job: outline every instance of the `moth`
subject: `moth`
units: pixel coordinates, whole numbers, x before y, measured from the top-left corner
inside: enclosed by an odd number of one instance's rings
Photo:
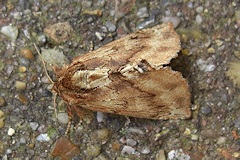
[[[168,65],[172,59],[178,56],[177,52],[181,49],[179,35],[175,32],[172,23],[167,23],[147,29],[139,30],[122,38],[116,40],[98,49],[83,55],[76,57],[71,64],[63,66],[62,68],[55,68],[56,80],[53,85],[53,89],[69,106],[68,108],[73,114],[75,110],[84,109],[140,118],[155,119],[183,119],[191,117],[190,104],[190,93],[188,83],[181,73],[173,70]]]

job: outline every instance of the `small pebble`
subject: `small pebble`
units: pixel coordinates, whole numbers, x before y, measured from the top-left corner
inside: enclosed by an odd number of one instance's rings
[[[105,24],[109,32],[113,32],[116,31],[116,25],[109,21],[107,21],[106,24]]]
[[[175,159],[184,160],[190,160],[190,156],[184,153],[182,149],[178,149],[180,150],[173,150],[168,153],[168,160],[177,160]]]
[[[105,118],[105,114],[102,112],[97,112],[97,120],[100,124],[100,122],[104,122]]]
[[[30,143],[28,146],[29,149],[34,149],[35,145],[34,143]]]
[[[0,97],[0,107],[4,106],[6,103],[5,99],[1,96]]]
[[[209,53],[215,53],[215,49],[211,47],[212,48],[208,48],[207,51]]]
[[[51,83],[48,77],[47,76],[43,76],[41,79],[41,82],[48,84],[50,84]]]
[[[119,142],[116,141],[111,144],[111,148],[116,151],[119,151],[121,147],[121,143],[120,145]]]
[[[12,150],[11,149],[7,149],[6,152],[7,156],[9,154],[12,154]]]
[[[31,128],[33,131],[37,130],[37,129],[39,125],[37,122],[30,122],[30,124],[29,124]]]
[[[195,134],[191,134],[191,140],[196,141],[198,140],[199,136]]]
[[[60,123],[64,124],[68,124],[69,120],[68,118],[68,114],[66,113],[58,113],[57,118]]]
[[[127,139],[126,142],[127,145],[131,146],[135,146],[137,143],[136,141],[131,139]]]
[[[26,104],[28,103],[28,98],[24,95],[20,93],[21,94],[17,94],[16,97],[21,103]]]
[[[227,141],[226,137],[222,137],[222,136],[218,138],[217,143],[219,145],[226,143],[226,139]]]
[[[238,117],[232,122],[234,122],[234,126],[235,128],[239,128],[240,126],[240,117]]]
[[[166,156],[165,155],[164,150],[159,150],[158,154],[156,156],[156,160],[166,160]]]
[[[51,40],[57,44],[61,44],[60,43],[68,41],[72,36],[73,30],[72,26],[67,22],[62,22],[64,23],[59,22],[59,23],[52,24],[48,26],[45,29],[44,27],[44,32]]]
[[[142,22],[138,25],[137,26],[138,29],[142,29],[151,24],[155,23],[155,16],[150,16],[150,17],[146,19],[146,20]]]
[[[6,71],[7,75],[9,75],[13,72],[14,68],[14,66],[12,65],[7,65],[6,67]]]
[[[198,13],[202,13],[203,11],[203,6],[198,6],[196,9],[197,14]]]
[[[88,0],[84,1],[81,2],[82,6],[82,7],[87,8],[91,7],[93,2]]]
[[[133,147],[129,146],[124,146],[121,152],[121,154],[134,154],[135,153],[135,149]]]
[[[19,64],[26,67],[30,66],[30,62],[29,59],[21,57],[19,57]]]
[[[147,7],[142,7],[142,9],[141,7],[137,13],[137,16],[140,18],[145,18],[149,16]]]
[[[15,134],[15,130],[13,128],[9,128],[8,133],[9,136],[13,136]]]
[[[150,151],[149,147],[144,147],[143,149],[142,147],[141,153],[144,154],[149,154],[150,152]]]
[[[26,72],[27,68],[24,66],[20,66],[18,69],[19,72],[22,73]]]
[[[190,135],[191,134],[191,130],[188,128],[186,128],[184,132],[184,135]]]
[[[172,23],[175,29],[178,25],[179,25],[181,21],[180,18],[176,17],[163,17],[161,20],[161,22],[165,23],[169,22],[173,22]]]
[[[36,139],[36,140],[41,142],[46,141],[46,142],[51,140],[50,139],[50,138],[47,133],[43,134],[40,134]]]
[[[196,20],[197,25],[198,24],[201,24],[202,22],[202,17],[199,15],[197,15],[195,20]]]
[[[91,145],[87,147],[86,152],[87,157],[94,157],[98,156],[101,152],[101,147],[98,145]]]
[[[16,81],[15,84],[16,89],[19,90],[25,90],[27,85],[25,82],[20,81]]]
[[[204,137],[211,138],[215,138],[217,136],[217,132],[215,132],[215,131],[211,129],[206,129],[208,130],[203,130],[201,131],[201,135]]]
[[[215,41],[215,42],[217,46],[222,46],[223,45],[223,41],[218,39]]]
[[[41,35],[39,36],[38,36],[37,40],[39,41],[37,42],[41,42],[39,43],[44,44],[47,40],[45,35]]]
[[[101,33],[99,32],[95,32],[96,37],[100,40],[99,41],[103,40],[103,37]]]
[[[132,133],[141,134],[139,135],[144,135],[144,131],[140,130],[142,129],[130,127],[127,129],[127,132]]]
[[[4,120],[4,118],[0,118],[0,129],[5,125]]]
[[[122,137],[118,140],[123,144],[127,143],[126,142],[126,137]]]
[[[191,52],[190,54],[189,49],[182,49],[181,52],[182,54],[187,56],[191,55]]]
[[[18,35],[18,28],[14,26],[3,26],[1,29],[1,33],[5,35],[11,39],[11,41],[15,41],[17,39]]]
[[[208,106],[205,106],[201,107],[201,113],[204,115],[209,115],[212,111],[212,109]]]
[[[234,158],[240,158],[240,152],[234,152],[233,155]]]
[[[106,155],[102,154],[99,155],[95,158],[92,160],[109,160],[108,156],[107,158]]]
[[[23,57],[27,59],[31,59],[30,60],[34,59],[34,57],[32,51],[29,49],[22,48],[21,50],[20,48],[20,52]]]
[[[1,109],[0,112],[0,127],[1,129],[4,125],[5,124],[4,121],[5,118],[4,113]]]
[[[216,67],[211,61],[210,59],[207,60],[199,59],[197,60],[196,61],[197,66],[198,65],[200,70],[202,71],[209,72],[213,71]]]
[[[100,141],[105,140],[108,138],[110,133],[108,129],[107,128],[103,128],[103,129],[96,130],[91,134],[91,138],[96,141]]]
[[[26,144],[26,139],[22,137],[20,139],[20,143],[22,144]]]

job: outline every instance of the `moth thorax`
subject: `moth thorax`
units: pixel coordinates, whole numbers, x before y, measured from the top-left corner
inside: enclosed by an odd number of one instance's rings
[[[111,81],[108,76],[109,69],[95,69],[93,70],[79,70],[75,72],[71,79],[72,80],[72,84],[78,87],[80,87],[80,89],[91,89],[104,86],[110,83]]]

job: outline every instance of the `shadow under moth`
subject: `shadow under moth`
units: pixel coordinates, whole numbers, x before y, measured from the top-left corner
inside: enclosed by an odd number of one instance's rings
[[[98,111],[139,118],[156,119],[183,119],[191,117],[190,104],[190,96],[189,87],[186,79],[182,77],[181,72],[173,71],[169,65],[171,59],[177,57],[177,52],[181,49],[179,36],[175,32],[171,23],[167,23],[148,29],[140,30],[112,42],[96,50],[80,56],[74,59],[71,64],[63,66],[62,68],[55,68],[56,80],[53,85],[53,89],[68,105],[68,111],[75,114],[81,108],[94,111]]]

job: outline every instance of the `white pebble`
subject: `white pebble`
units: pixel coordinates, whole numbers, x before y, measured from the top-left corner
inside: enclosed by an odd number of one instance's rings
[[[198,13],[202,13],[203,11],[203,6],[198,6],[196,9],[197,14]]]
[[[138,143],[136,141],[131,139],[127,139],[126,141],[127,145],[132,146],[134,146]]]
[[[121,152],[123,154],[127,153],[128,154],[135,154],[135,149],[133,147],[129,146],[124,146]]]
[[[196,141],[198,140],[199,136],[195,134],[192,134],[191,136],[191,140]]]
[[[150,153],[150,149],[148,147],[144,147],[143,149],[142,147],[141,153],[144,154],[149,154]]]
[[[95,32],[96,37],[101,41],[104,39],[101,33],[99,32]]]
[[[6,152],[7,156],[9,154],[12,154],[12,150],[11,149],[7,149]]]
[[[131,127],[127,129],[127,132],[131,133],[135,133],[143,135],[144,133],[141,129],[137,128],[136,128]]]
[[[38,127],[40,125],[36,122],[30,122],[30,126],[34,132]]]
[[[104,121],[104,113],[100,112],[97,112],[97,120],[99,123]]]
[[[50,141],[50,138],[46,132],[45,134],[41,134],[37,137],[37,141],[43,142],[41,141]]]
[[[183,134],[186,135],[190,135],[191,134],[191,130],[188,128],[186,128]]]
[[[68,114],[66,113],[59,113],[57,116],[58,121],[63,124],[68,124]]]
[[[9,128],[8,133],[9,136],[13,136],[15,134],[15,130],[13,128]]]
[[[202,17],[199,15],[197,15],[195,20],[196,20],[197,25],[198,24],[201,24],[202,22]]]
[[[109,32],[114,32],[116,29],[116,25],[109,21],[107,21],[106,24],[106,26]]]
[[[3,26],[1,29],[1,33],[5,35],[11,39],[13,41],[15,41],[17,39],[18,35],[18,31],[17,27],[11,26]]]
[[[26,139],[22,137],[21,136],[20,141],[21,144],[25,144],[26,143]]]
[[[126,138],[124,137],[122,137],[118,140],[123,144],[127,143],[126,142]]]
[[[145,18],[149,16],[147,7],[142,7],[142,9],[141,7],[137,13],[137,16],[140,18]]]
[[[177,150],[173,150],[168,153],[168,160],[173,160],[177,159],[182,160],[190,160],[190,156],[186,154],[181,150],[183,149],[179,149]]]
[[[175,17],[163,17],[161,20],[161,22],[165,23],[169,22],[173,22],[172,23],[175,29],[179,24],[181,20],[179,19],[181,18]]]
[[[13,72],[14,68],[14,66],[12,65],[7,65],[6,68],[6,73],[9,75]]]
[[[198,59],[196,62],[196,63],[201,71],[209,72],[214,70],[216,67],[213,63],[212,65],[209,59],[208,60]]]
[[[218,138],[217,143],[219,145],[224,144],[226,142],[227,138],[226,137],[222,137],[222,136]]]

